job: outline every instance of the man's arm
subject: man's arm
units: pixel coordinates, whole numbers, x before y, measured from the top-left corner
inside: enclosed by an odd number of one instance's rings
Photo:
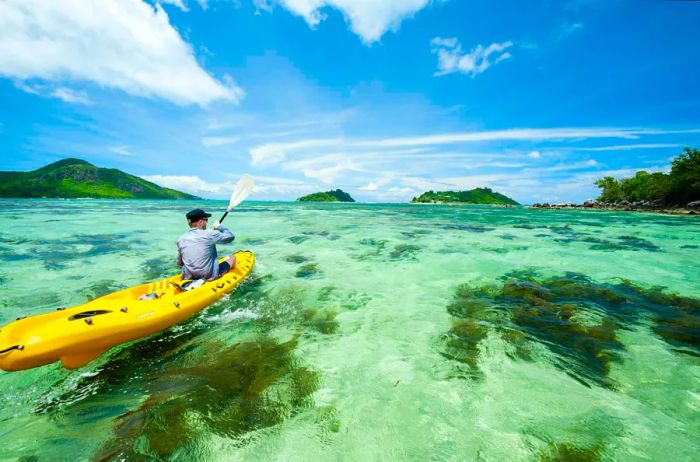
[[[224,244],[232,242],[236,238],[231,231],[223,227],[218,221],[213,224],[214,233],[213,234],[214,244],[220,244],[218,243]]]

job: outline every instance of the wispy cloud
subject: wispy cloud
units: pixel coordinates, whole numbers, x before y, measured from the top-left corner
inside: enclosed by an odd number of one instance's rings
[[[567,23],[560,25],[557,29],[554,34],[554,40],[562,40],[584,29],[585,25],[579,21],[574,23]]]
[[[438,56],[438,69],[433,75],[440,76],[457,72],[470,75],[473,77],[484,72],[490,67],[495,64],[510,58],[512,55],[505,50],[514,44],[510,41],[499,43],[493,43],[487,47],[483,47],[480,43],[468,53],[463,53],[460,43],[457,38],[446,38],[436,37],[431,40],[432,52]]]
[[[63,87],[59,87],[52,92],[51,96],[58,98],[68,103],[88,105],[93,104],[89,97],[85,91],[78,91]]]
[[[85,91],[81,90],[75,90],[64,87],[57,87],[53,85],[33,82],[27,82],[19,80],[15,80],[15,85],[17,88],[25,92],[39,96],[61,99],[62,101],[73,104],[92,105],[93,102]]]
[[[202,138],[202,145],[208,148],[221,146],[236,143],[239,139],[239,137],[227,136],[211,136]]]
[[[252,165],[257,166],[271,165],[285,160],[288,154],[300,151],[307,151],[317,148],[322,148],[333,151],[362,148],[375,149],[383,149],[403,147],[413,147],[436,146],[454,144],[501,141],[532,141],[601,139],[608,138],[636,139],[644,135],[656,135],[686,133],[699,133],[700,129],[682,130],[672,130],[625,128],[573,128],[519,129],[496,130],[427,135],[412,137],[400,137],[369,140],[360,140],[336,138],[330,139],[305,139],[282,143],[268,143],[252,147],[249,151]],[[539,158],[539,151],[531,151],[528,157]]]
[[[158,3],[153,6],[139,0],[103,0],[99,2],[75,2],[67,0],[42,1],[38,0],[8,0],[3,3],[3,19],[0,35],[0,76],[24,80],[33,78],[48,82],[87,81],[106,87],[118,89],[137,96],[162,98],[181,105],[196,104],[203,106],[217,100],[241,101],[245,93],[226,75],[220,80],[213,78],[197,62],[190,47],[170,23],[167,14]],[[54,96],[67,100],[80,101],[80,95],[64,90]]]
[[[401,22],[406,18],[411,16],[426,6],[431,0],[383,0],[359,1],[337,0],[277,0],[278,3],[291,12],[304,18],[308,25],[313,28],[319,25],[327,16],[320,11],[325,7],[335,8],[343,14],[350,26],[351,30],[361,38],[364,43],[369,44],[377,41],[389,30],[397,30]],[[258,10],[270,11],[269,3],[259,0],[255,0],[255,4]]]
[[[156,0],[159,2],[157,3],[166,4],[170,4],[175,6],[181,10],[185,12],[189,11],[189,9],[186,3],[182,0]]]
[[[589,147],[577,148],[577,150],[584,151],[597,151],[601,152],[608,151],[619,151],[626,150],[647,149],[672,148],[677,148],[683,146],[680,144],[632,144],[630,145],[618,145],[598,147]]]
[[[123,146],[116,146],[108,148],[108,151],[112,152],[119,155],[124,156],[130,157],[134,154],[130,151],[128,146],[121,145]]]

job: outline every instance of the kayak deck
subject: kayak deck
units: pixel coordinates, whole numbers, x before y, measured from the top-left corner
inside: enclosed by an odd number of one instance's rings
[[[240,284],[251,271],[255,261],[253,251],[238,251],[236,255],[236,266],[216,280],[204,282],[199,288],[183,291],[179,288],[184,282],[180,275],[121,290],[98,298],[84,304],[69,308],[16,320],[0,328],[0,370],[15,371],[36,367],[60,360],[63,366],[69,369],[77,368],[98,357],[114,346],[148,336],[184,321],[200,310],[220,299]]]

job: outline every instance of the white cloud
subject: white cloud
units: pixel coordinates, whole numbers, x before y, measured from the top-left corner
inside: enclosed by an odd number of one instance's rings
[[[457,72],[471,75],[472,77],[482,73],[492,65],[498,63],[513,56],[505,50],[514,44],[510,41],[499,43],[493,43],[485,48],[480,44],[475,47],[468,53],[463,54],[459,41],[455,38],[446,38],[436,37],[431,40],[432,52],[438,55],[438,70],[433,74],[439,76]],[[489,61],[493,54],[493,62]]]
[[[619,145],[599,147],[577,148],[577,150],[590,151],[614,151],[625,150],[646,149],[669,148],[678,148],[682,146],[681,144],[634,144],[632,145]]]
[[[302,149],[331,146],[342,141],[338,139],[309,139],[286,143],[270,143],[257,146],[250,149],[251,163],[254,166],[260,166],[277,163],[285,159],[287,152]]]
[[[43,84],[31,82],[15,81],[15,86],[22,91],[42,97],[48,97],[61,99],[62,101],[74,104],[92,105],[93,103],[85,91],[79,90],[73,90],[69,88]]]
[[[127,146],[121,145],[123,146],[116,146],[108,148],[109,151],[119,155],[125,156],[129,157],[134,155],[130,152],[130,151],[128,146]]]
[[[537,159],[541,158],[541,154],[540,151],[535,150],[528,153],[528,157],[535,159]]]
[[[434,146],[452,144],[500,141],[528,141],[571,140],[578,141],[587,139],[610,138],[635,139],[644,135],[657,135],[683,133],[699,133],[700,129],[682,130],[669,130],[622,128],[582,128],[510,129],[504,130],[465,132],[368,140],[351,140],[338,138],[330,139],[304,139],[281,143],[267,143],[253,147],[249,150],[252,166],[263,166],[275,164],[285,160],[289,153],[301,151],[307,152],[319,148],[326,148],[334,150],[362,148],[382,149],[402,147],[415,147],[410,151],[403,151],[403,153],[420,153],[420,146]],[[402,152],[380,151],[372,153],[350,153],[346,155],[366,155],[377,156],[381,155],[401,157]],[[533,151],[527,156],[538,159],[539,151]],[[458,152],[457,157],[466,155]]]
[[[181,105],[194,104],[204,106],[216,100],[240,101],[244,93],[229,76],[217,81],[200,67],[195,58],[192,49],[172,26],[166,13],[159,4],[152,6],[140,0],[102,0],[98,2],[86,2],[78,0],[5,0],[0,11],[0,76],[18,79],[38,79],[51,82],[88,81],[106,87],[118,89],[137,96],[162,98]]]
[[[197,195],[209,196],[213,195],[222,196],[226,193],[230,193],[236,187],[232,183],[218,184],[209,183],[196,176],[178,176],[153,175],[149,176],[142,176],[145,180],[150,181],[164,187],[175,189]]]
[[[164,4],[170,4],[175,6],[181,10],[186,12],[189,10],[187,6],[184,2],[183,0],[158,0],[159,3]]]
[[[325,7],[334,8],[342,12],[352,31],[360,37],[364,43],[369,44],[379,40],[384,33],[389,30],[397,30],[403,19],[411,16],[426,6],[431,0],[276,0],[283,6],[291,12],[302,17],[310,27],[317,27],[326,17],[321,10]],[[267,4],[256,0],[255,5],[260,9],[259,3]]]
[[[51,96],[58,98],[66,102],[76,104],[90,105],[93,104],[89,97],[85,91],[78,91],[63,87],[59,87],[52,92]]]
[[[202,145],[208,148],[221,146],[225,145],[232,144],[238,141],[239,139],[238,137],[224,136],[213,136],[207,137],[202,138]]]

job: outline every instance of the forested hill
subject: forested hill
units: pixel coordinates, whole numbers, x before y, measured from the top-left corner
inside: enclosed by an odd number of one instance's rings
[[[475,189],[464,191],[437,191],[439,192],[428,191],[412,199],[411,203],[452,203],[475,204],[519,205],[516,201],[502,194],[493,191],[489,188],[475,188]]]
[[[72,158],[66,158],[33,171],[25,172],[0,172],[0,197],[31,198],[132,198],[155,199],[197,199],[195,196],[171,189],[162,187],[138,177],[128,174],[117,169],[99,168],[83,160]]]
[[[330,191],[314,193],[304,196],[298,198],[297,201],[318,202],[355,202],[355,200],[347,193],[339,189]]]

